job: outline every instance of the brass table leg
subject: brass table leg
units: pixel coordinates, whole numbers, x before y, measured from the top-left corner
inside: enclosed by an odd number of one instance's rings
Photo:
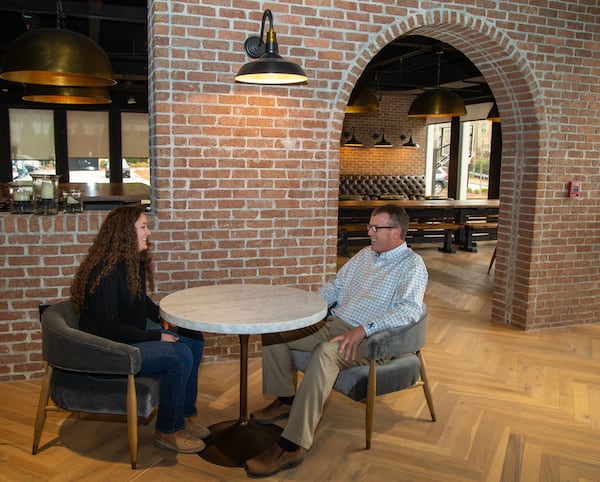
[[[240,358],[240,408],[239,419],[222,422],[210,426],[211,436],[207,441],[207,448],[199,454],[203,459],[220,466],[233,467],[242,467],[244,461],[257,455],[274,443],[279,437],[282,429],[275,425],[266,425],[258,424],[248,419],[247,396],[248,362],[248,343],[249,335],[239,335],[241,349]]]

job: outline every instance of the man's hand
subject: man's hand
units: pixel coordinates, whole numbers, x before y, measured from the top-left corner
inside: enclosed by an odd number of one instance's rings
[[[356,356],[357,348],[360,343],[366,336],[366,332],[362,326],[358,326],[340,336],[333,337],[330,341],[333,343],[339,342],[338,353],[346,360],[355,360]]]

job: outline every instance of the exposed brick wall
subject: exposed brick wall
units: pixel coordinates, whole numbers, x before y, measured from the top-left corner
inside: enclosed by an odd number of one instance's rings
[[[150,103],[155,244],[157,299],[176,289],[210,283],[245,282],[288,284],[314,290],[335,272],[337,192],[341,156],[339,144],[344,122],[344,107],[362,70],[381,47],[403,34],[416,33],[451,43],[475,63],[493,90],[502,117],[503,147],[500,222],[492,320],[528,329],[598,321],[600,293],[600,227],[598,222],[600,173],[598,162],[600,95],[600,35],[597,27],[598,9],[596,0],[572,2],[516,0],[512,2],[463,0],[457,1],[358,2],[335,0],[324,2],[248,2],[155,0],[150,2]],[[16,217],[0,212],[0,282],[2,287],[0,331],[0,380],[37,376],[41,370],[37,303],[65,298],[71,275],[105,214],[88,212],[67,219],[61,215],[54,218]],[[310,78],[308,86],[264,87],[235,84],[232,77],[247,59],[242,48],[246,36],[258,34],[263,8],[272,8],[281,54],[302,64]],[[209,337],[207,361],[237,352],[236,337]],[[583,188],[580,199],[566,199],[566,183],[571,179],[581,180]],[[398,130],[389,134],[393,138],[406,128],[398,118]],[[259,345],[255,339],[250,349],[254,355]]]
[[[354,132],[354,136],[363,143],[364,147],[342,147],[340,151],[340,175],[356,174],[365,175],[423,175],[425,168],[425,149],[426,127],[424,118],[408,118],[407,113],[413,98],[412,96],[399,96],[385,95],[380,98],[380,111],[376,113],[347,114],[344,119],[343,133],[350,133]],[[381,140],[381,136],[374,139],[373,134],[382,135],[382,129],[386,140],[392,143],[393,148],[374,148],[375,143]],[[414,140],[421,148],[403,148],[402,144],[408,141],[408,138],[401,139],[401,135],[408,136],[411,132]],[[341,137],[342,144],[347,138]]]

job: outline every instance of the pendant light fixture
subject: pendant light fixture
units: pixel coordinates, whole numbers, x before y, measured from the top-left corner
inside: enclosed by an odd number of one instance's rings
[[[487,119],[488,120],[494,122],[501,122],[501,119],[498,108],[496,103],[494,101],[494,103],[488,114]]]
[[[9,81],[31,84],[66,86],[104,87],[116,84],[107,55],[91,38],[75,32],[66,30],[43,28],[29,31],[17,38],[8,48],[0,72],[0,77]]]
[[[386,140],[384,135],[384,131],[382,128],[381,135],[381,140],[375,143],[373,147],[380,148],[389,148],[393,147],[392,143]],[[373,137],[375,139],[379,138],[379,134],[374,132]]]
[[[24,91],[23,100],[34,102],[61,104],[105,104],[112,103],[107,88],[101,87],[83,87],[25,84]]]
[[[466,109],[463,101],[458,95],[450,91],[440,88],[440,80],[441,58],[443,51],[438,51],[437,76],[437,80],[436,87],[417,96],[413,101],[408,112],[408,117],[454,117],[466,114]]]
[[[0,72],[0,79],[27,84],[34,84],[64,86],[104,87],[116,84],[108,57],[96,42],[84,35],[64,29],[64,19],[61,0],[57,0],[57,28],[43,28],[30,30],[20,36],[11,44],[6,52]]]
[[[363,143],[356,139],[356,138],[354,134],[354,128],[352,128],[351,133],[344,132],[344,137],[347,137],[351,135],[351,138],[347,141],[343,143],[343,146],[348,147],[362,147]]]
[[[369,88],[363,85],[363,86],[356,86],[351,95],[347,106],[346,107],[345,112],[354,114],[359,113],[378,113],[380,110],[379,101],[375,93]]]
[[[242,66],[235,78],[236,82],[256,84],[295,84],[307,82],[307,77],[302,68],[295,63],[284,60],[278,53],[278,45],[275,32],[273,29],[273,17],[271,12],[268,8],[263,14],[261,26],[260,37],[253,36],[248,38],[244,44],[246,52],[250,57],[258,60],[247,63]],[[266,19],[269,19],[269,29],[266,35],[266,43],[263,40]]]

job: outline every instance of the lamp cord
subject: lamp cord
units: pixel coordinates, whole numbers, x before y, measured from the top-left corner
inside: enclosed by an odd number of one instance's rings
[[[65,16],[63,12],[62,0],[56,0],[56,27],[59,29],[64,29],[66,26]]]

